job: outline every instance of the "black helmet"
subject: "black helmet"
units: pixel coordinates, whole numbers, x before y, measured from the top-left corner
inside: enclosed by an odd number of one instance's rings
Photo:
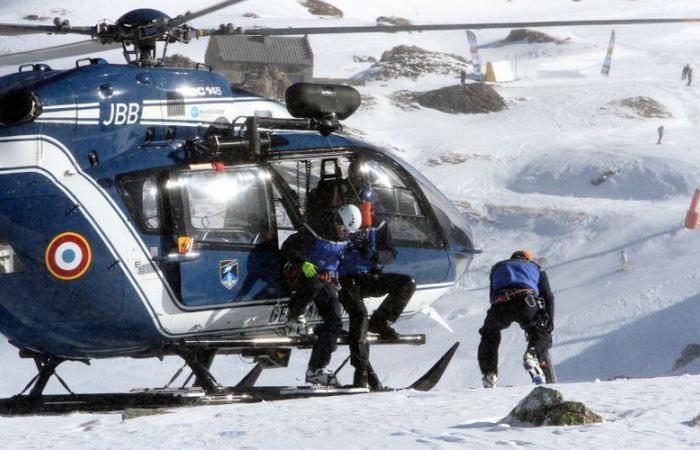
[[[519,259],[523,260],[532,261],[533,257],[531,252],[527,250],[519,250],[515,252],[511,255],[510,259]]]

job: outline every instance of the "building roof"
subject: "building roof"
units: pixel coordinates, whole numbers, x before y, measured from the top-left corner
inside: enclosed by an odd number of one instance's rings
[[[215,36],[211,37],[209,45],[218,50],[218,54],[223,62],[262,63],[310,66],[313,64],[313,55],[307,37],[299,38],[288,37],[231,35],[233,36]]]

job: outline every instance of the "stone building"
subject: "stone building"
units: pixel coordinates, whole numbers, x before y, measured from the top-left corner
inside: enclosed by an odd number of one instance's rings
[[[309,80],[313,77],[313,54],[307,36],[299,38],[295,37],[260,36],[233,35],[229,36],[211,36],[205,55],[205,62],[218,72],[224,75],[235,85],[244,86],[256,82],[250,78],[256,79],[271,71],[283,73],[291,83]]]

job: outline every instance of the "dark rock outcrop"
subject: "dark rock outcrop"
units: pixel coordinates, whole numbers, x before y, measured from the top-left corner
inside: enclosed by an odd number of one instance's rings
[[[502,42],[503,44],[522,43],[554,43],[559,45],[568,43],[571,39],[557,39],[543,32],[526,29],[513,29],[509,34]]]
[[[490,86],[483,83],[471,83],[464,86],[459,85],[451,86],[421,93],[414,94],[413,100],[421,106],[428,108],[436,109],[440,111],[454,114],[463,113],[484,113],[501,111],[506,107],[505,100]]]
[[[302,0],[301,3],[311,14],[322,16],[329,16],[343,18],[343,11],[334,6],[321,0]]]
[[[435,74],[452,75],[457,78],[461,69],[469,73],[473,73],[473,65],[459,55],[429,51],[416,46],[401,45],[384,52],[379,61],[371,67],[367,76],[367,80],[386,80],[400,78],[409,78],[414,80],[425,74]]]
[[[608,112],[624,118],[635,119],[661,118],[663,119],[673,117],[663,104],[652,98],[643,96],[639,96],[612,101],[599,108],[602,111]]]
[[[700,356],[700,345],[692,343],[686,346],[683,350],[680,357],[675,362],[673,366],[674,371],[678,370],[684,367],[689,364]]]
[[[538,386],[513,409],[510,414],[499,422],[521,427],[545,426],[580,425],[595,423],[604,423],[605,419],[593,412],[580,402],[564,401],[562,394],[554,389]]]

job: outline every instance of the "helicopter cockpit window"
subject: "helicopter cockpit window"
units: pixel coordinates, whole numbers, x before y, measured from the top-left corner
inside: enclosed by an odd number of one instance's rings
[[[374,160],[355,160],[349,171],[350,180],[355,189],[360,191],[365,184],[369,184],[374,194],[374,210],[378,218],[387,221],[391,228],[392,234],[397,243],[424,246],[436,246],[440,243],[431,219],[426,216],[412,189],[406,185],[399,175],[385,163]]]
[[[142,230],[148,233],[157,233],[161,231],[161,220],[162,212],[159,191],[157,181],[157,174],[153,173],[149,174],[131,175],[125,177],[120,180],[122,195],[127,207],[137,220]]]
[[[182,189],[188,233],[192,234],[197,242],[216,244],[240,244],[255,245],[269,240],[272,235],[272,226],[270,220],[270,198],[266,186],[264,173],[252,168],[245,168],[221,172],[185,172],[180,175],[179,184]]]

